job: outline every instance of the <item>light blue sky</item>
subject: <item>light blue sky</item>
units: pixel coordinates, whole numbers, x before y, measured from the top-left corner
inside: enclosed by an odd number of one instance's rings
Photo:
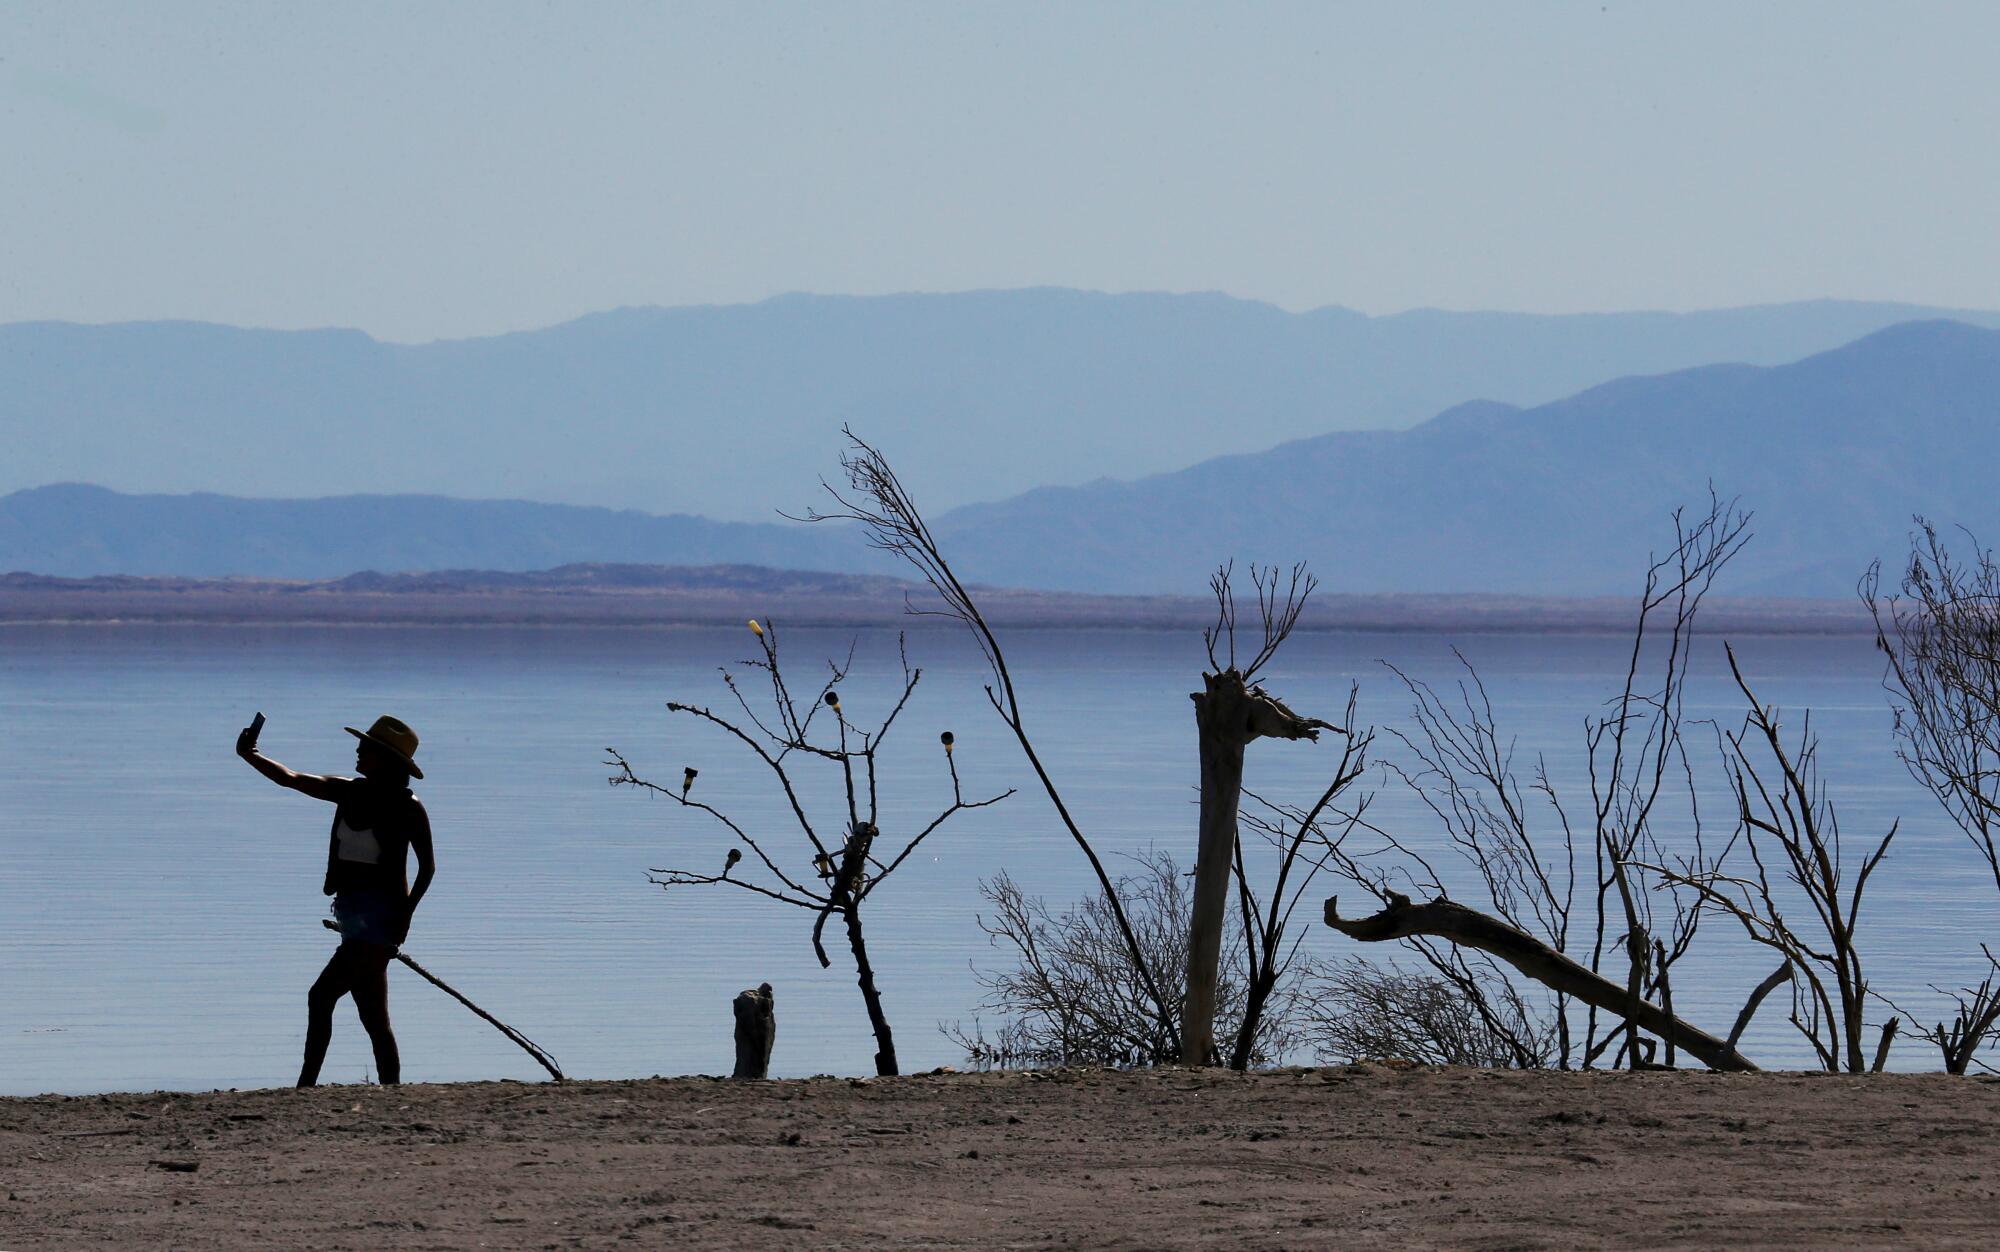
[[[872,292],[1050,284],[1108,289],[1219,290],[1299,308],[1335,302],[1377,313],[1421,306],[1558,311],[1705,307],[1834,295],[1988,307],[2000,302],[2000,4],[809,4],[104,4],[0,0],[1,320],[187,317],[268,326],[356,325],[386,339],[419,340],[533,327],[612,305],[747,301],[783,291]]]

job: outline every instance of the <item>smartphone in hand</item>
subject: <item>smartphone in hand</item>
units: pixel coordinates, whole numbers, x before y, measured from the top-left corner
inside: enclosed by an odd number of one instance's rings
[[[255,747],[266,720],[265,715],[260,711],[256,714],[244,733],[249,747]]]

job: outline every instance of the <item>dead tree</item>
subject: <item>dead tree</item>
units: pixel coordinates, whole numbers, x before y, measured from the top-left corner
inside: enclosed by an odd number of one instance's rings
[[[1817,745],[1808,716],[1803,720],[1795,747],[1785,744],[1776,709],[1757,701],[1730,647],[1727,653],[1732,676],[1749,708],[1742,726],[1723,735],[1741,840],[1754,869],[1749,877],[1728,876],[1711,867],[1692,872],[1659,864],[1646,867],[1670,881],[1689,886],[1740,923],[1751,940],[1779,952],[1794,974],[1795,1006],[1791,1021],[1811,1044],[1825,1070],[1868,1073],[1863,1017],[1869,990],[1855,934],[1864,890],[1898,830],[1893,824],[1847,883],[1837,814],[1817,774]],[[1770,869],[1775,862],[1812,919],[1808,934],[1789,921]]]
[[[1295,565],[1280,600],[1280,574],[1275,566],[1266,570],[1253,565],[1249,571],[1257,593],[1262,638],[1256,653],[1239,668],[1236,652],[1236,608],[1229,565],[1218,569],[1210,581],[1218,606],[1217,622],[1203,634],[1211,669],[1203,675],[1204,691],[1191,694],[1196,714],[1200,769],[1199,839],[1188,941],[1186,992],[1181,1015],[1181,1062],[1193,1065],[1211,1064],[1218,1059],[1214,1037],[1215,995],[1232,870],[1241,863],[1238,822],[1247,744],[1264,737],[1317,740],[1321,729],[1340,729],[1325,721],[1298,715],[1254,682],[1257,674],[1289,636],[1316,582],[1302,565]],[[1284,881],[1296,858],[1296,847],[1284,859],[1271,907],[1282,908]],[[1260,929],[1246,925],[1245,936],[1255,943]]]
[[[829,674],[808,699],[795,695],[780,664],[776,627],[749,622],[762,656],[742,662],[746,676],[759,675],[768,688],[769,712],[760,717],[742,691],[738,675],[725,668],[721,677],[742,716],[739,722],[702,706],[669,702],[668,711],[693,717],[735,738],[766,765],[785,799],[799,836],[790,855],[778,849],[775,832],[752,831],[692,792],[699,769],[686,767],[679,788],[658,785],[638,776],[620,752],[607,748],[612,786],[632,786],[707,815],[734,839],[719,873],[680,867],[653,870],[653,881],[664,888],[691,885],[724,885],[814,914],[811,940],[822,969],[831,965],[822,937],[827,923],[836,916],[843,924],[864,1004],[877,1045],[876,1072],[885,1076],[899,1072],[894,1044],[865,941],[862,906],[926,839],[958,813],[998,803],[1013,791],[974,801],[964,800],[954,757],[954,736],[948,731],[939,736],[951,790],[951,802],[925,824],[913,827],[898,849],[882,844],[876,756],[921,678],[903,653],[902,693],[873,731],[851,722],[837,692],[850,662],[829,663]],[[846,802],[834,822],[810,816],[792,772],[801,763],[837,770]],[[747,848],[752,865],[741,874]]]
[[[1567,810],[1538,766],[1535,787],[1547,800],[1564,844],[1560,862],[1540,852],[1526,822],[1526,802],[1476,673],[1470,667],[1455,709],[1428,687],[1403,677],[1417,701],[1417,732],[1402,738],[1418,765],[1401,773],[1444,824],[1449,840],[1477,871],[1499,918],[1452,901],[1437,870],[1395,835],[1370,826],[1408,866],[1394,873],[1342,850],[1338,870],[1387,906],[1373,918],[1342,924],[1329,903],[1328,924],[1366,939],[1402,938],[1483,1013],[1486,1027],[1511,1040],[1517,1064],[1532,1064],[1541,1053],[1531,1023],[1509,1023],[1504,1007],[1526,1003],[1501,965],[1542,983],[1555,995],[1551,1032],[1562,1064],[1575,1054],[1586,1069],[1616,1043],[1615,1063],[1650,1064],[1655,1050],[1641,1030],[1661,1035],[1669,1065],[1681,1049],[1722,1068],[1749,1065],[1733,1046],[1703,1034],[1654,1000],[1671,1001],[1670,968],[1690,949],[1703,913],[1701,893],[1651,871],[1666,846],[1677,847],[1685,867],[1714,868],[1727,853],[1706,848],[1698,794],[1682,731],[1687,673],[1698,608],[1722,568],[1747,539],[1747,515],[1711,494],[1707,511],[1698,517],[1674,513],[1675,545],[1648,568],[1621,689],[1585,728],[1592,803],[1588,836],[1594,851],[1593,931],[1587,967],[1571,959],[1576,841]],[[1624,948],[1622,995],[1607,995],[1606,947]],[[1585,1006],[1586,1033],[1580,1049],[1569,1043],[1568,998]],[[1399,876],[1434,899],[1418,905],[1389,884]],[[1608,1012],[1621,1024],[1598,1035],[1598,1013]]]
[[[1722,569],[1748,539],[1748,514],[1711,493],[1706,513],[1692,520],[1683,510],[1674,511],[1675,547],[1649,564],[1622,686],[1604,715],[1592,720],[1586,732],[1596,861],[1595,924],[1589,967],[1601,974],[1608,944],[1624,948],[1627,995],[1633,1011],[1618,1015],[1624,1023],[1621,1054],[1636,1066],[1641,1056],[1639,1004],[1667,987],[1671,965],[1690,949],[1702,916],[1701,899],[1666,880],[1648,881],[1641,863],[1665,859],[1661,806],[1674,799],[1676,821],[1685,823],[1689,865],[1714,865],[1704,845],[1700,805],[1683,735],[1684,697],[1698,609]],[[1589,1004],[1583,1060],[1586,1069],[1610,1046],[1616,1032],[1597,1038],[1598,1004]]]
[[[1032,740],[1004,652],[968,588],[953,571],[915,503],[881,453],[847,430],[849,445],[841,459],[846,489],[823,483],[836,505],[830,511],[810,510],[800,520],[858,522],[871,546],[909,562],[937,594],[943,607],[922,610],[906,602],[908,613],[952,618],[967,627],[988,666],[991,679],[984,687],[988,701],[1013,735],[1063,825],[1097,876],[1109,914],[1125,946],[1147,1005],[1165,1036],[1179,1043],[1178,1002],[1165,993],[1126,914],[1115,883],[1070,810]]]
[[[1485,685],[1469,660],[1453,649],[1464,672],[1452,699],[1388,664],[1413,698],[1414,732],[1392,732],[1415,761],[1414,769],[1391,763],[1388,768],[1413,791],[1438,820],[1454,850],[1475,871],[1497,915],[1515,928],[1531,933],[1558,953],[1568,954],[1577,878],[1576,835],[1542,760],[1536,762],[1532,782],[1525,788],[1514,771],[1512,743],[1503,742]],[[1558,1068],[1570,1069],[1573,1051],[1568,996],[1556,991],[1546,1013]],[[1524,1032],[1501,1024],[1497,1019],[1483,1028],[1491,1035],[1520,1043]],[[1537,833],[1536,809],[1544,810],[1560,841]],[[1528,999],[1503,976],[1503,997],[1525,1008]],[[1484,995],[1461,989],[1458,995],[1477,1006]],[[1463,973],[1439,971],[1449,985],[1464,981]],[[1517,1047],[1517,1058],[1525,1060],[1533,1051]],[[1443,892],[1434,874],[1431,889]]]
[[[1613,949],[1623,949],[1627,1011],[1615,1014],[1624,1029],[1597,1032],[1601,1004],[1585,998],[1585,1039],[1573,1043],[1567,993],[1555,988],[1549,1014],[1558,1065],[1592,1068],[1606,1051],[1636,1067],[1652,1058],[1652,1042],[1640,1038],[1646,1001],[1671,999],[1671,967],[1690,950],[1702,917],[1700,895],[1650,873],[1644,865],[1676,845],[1691,865],[1714,866],[1724,854],[1705,847],[1701,808],[1683,735],[1684,694],[1698,608],[1722,568],[1747,539],[1748,515],[1711,494],[1705,514],[1674,513],[1674,547],[1649,563],[1621,687],[1584,731],[1592,803],[1587,828],[1577,829],[1541,761],[1527,789],[1515,774],[1481,679],[1467,658],[1455,700],[1391,667],[1415,699],[1415,732],[1398,736],[1416,764],[1396,771],[1440,821],[1454,850],[1472,867],[1501,922],[1564,956],[1574,941],[1577,842],[1589,840],[1596,870],[1586,916],[1592,924],[1588,969],[1601,976]],[[1412,946],[1475,1004],[1489,1002],[1483,983],[1499,987],[1502,1002],[1527,1003],[1503,969],[1488,972],[1416,935]],[[1418,867],[1409,884],[1433,896],[1446,896],[1444,879],[1400,840],[1380,830],[1391,849]],[[1516,1040],[1520,1064],[1538,1054],[1531,1038],[1494,1012],[1489,1027]],[[1553,830],[1538,837],[1530,825],[1530,791],[1540,794]],[[1389,876],[1357,869],[1346,875],[1384,900]],[[1666,1063],[1672,1065],[1677,1043],[1666,1038]]]
[[[1919,530],[1895,593],[1883,595],[1879,566],[1869,569],[1859,590],[1876,623],[1877,647],[1884,653],[1899,756],[1914,779],[1930,793],[1972,845],[2000,892],[2000,571],[1991,552],[1967,535],[1972,554],[1969,561],[1954,554],[1927,520],[1917,518]],[[1964,1074],[1977,1050],[2000,1037],[2000,996],[1990,972],[1979,987],[1947,992],[1956,1010],[1951,1022],[1913,1030],[1940,1048],[1950,1072]]]

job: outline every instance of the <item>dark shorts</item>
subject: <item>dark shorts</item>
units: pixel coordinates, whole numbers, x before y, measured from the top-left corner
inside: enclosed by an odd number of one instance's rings
[[[397,911],[390,897],[381,891],[361,889],[341,891],[333,901],[332,908],[342,939],[394,948],[398,943],[396,932],[398,926]]]

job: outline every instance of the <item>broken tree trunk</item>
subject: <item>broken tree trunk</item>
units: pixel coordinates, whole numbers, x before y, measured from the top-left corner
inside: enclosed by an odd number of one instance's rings
[[[1490,954],[1553,990],[1620,1017],[1672,1043],[1715,1070],[1753,1072],[1759,1068],[1735,1048],[1643,999],[1633,1000],[1626,987],[1605,979],[1506,922],[1442,898],[1415,905],[1407,897],[1391,892],[1387,908],[1367,918],[1353,919],[1339,917],[1336,897],[1327,899],[1325,923],[1351,938],[1370,943],[1427,935]]]
[[[1900,1026],[1900,1018],[1892,1016],[1883,1027],[1869,1073],[1879,1073],[1883,1071],[1889,1052]]]
[[[1772,974],[1767,976],[1749,995],[1732,1028],[1727,1042],[1730,1047],[1735,1047],[1763,1001],[1771,992],[1788,981],[1792,975],[1792,962],[1788,958]]]
[[[735,1022],[734,1037],[736,1052],[734,1079],[766,1079],[775,1038],[774,994],[770,983],[762,983],[757,988],[743,991],[732,1001]]]
[[[1260,736],[1315,740],[1326,722],[1298,716],[1260,688],[1248,685],[1240,671],[1230,669],[1204,675],[1205,692],[1190,694],[1196,710],[1200,764],[1199,832],[1188,947],[1187,990],[1182,1010],[1181,1059],[1184,1064],[1206,1065],[1215,1054],[1213,1027],[1222,938],[1237,836],[1245,751],[1249,743]]]

